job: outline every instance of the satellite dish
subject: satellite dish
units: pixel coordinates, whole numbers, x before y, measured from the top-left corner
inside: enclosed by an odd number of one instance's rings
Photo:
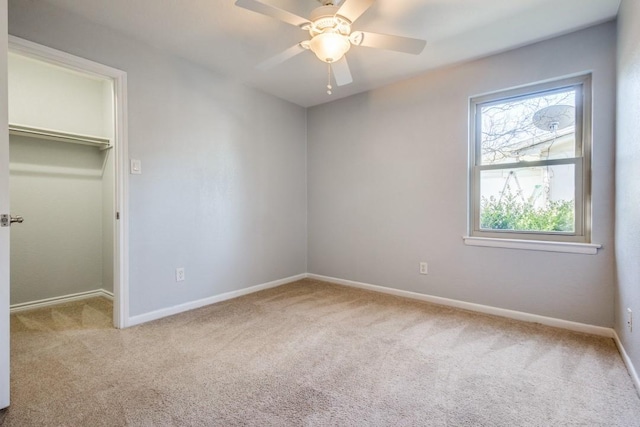
[[[532,120],[534,125],[541,130],[554,132],[566,128],[575,124],[575,107],[568,105],[551,105],[553,106],[546,107],[539,110],[534,114]]]

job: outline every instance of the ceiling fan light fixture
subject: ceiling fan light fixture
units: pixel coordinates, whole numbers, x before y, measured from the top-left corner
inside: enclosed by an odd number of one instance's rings
[[[323,62],[327,64],[327,93],[331,94],[332,90],[331,79],[333,73],[337,86],[351,84],[353,80],[345,55],[350,49],[352,45],[390,50],[418,55],[423,51],[426,41],[422,40],[398,36],[367,32],[351,31],[352,24],[365,12],[371,7],[375,0],[317,0],[322,5],[312,10],[308,20],[290,12],[268,4],[269,0],[234,0],[237,6],[274,18],[297,27],[309,33],[309,39],[302,41],[259,65],[259,69],[267,69],[287,60],[306,50],[310,50]]]
[[[347,53],[351,46],[351,44],[348,37],[338,33],[330,32],[326,32],[317,35],[310,40],[309,47],[314,54],[323,62],[330,63],[338,61]]]

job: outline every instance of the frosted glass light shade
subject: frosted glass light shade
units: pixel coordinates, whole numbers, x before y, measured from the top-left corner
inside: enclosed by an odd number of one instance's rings
[[[329,63],[335,62],[341,59],[350,48],[351,44],[346,36],[337,33],[327,32],[328,33],[317,34],[310,42],[309,47],[321,61]]]

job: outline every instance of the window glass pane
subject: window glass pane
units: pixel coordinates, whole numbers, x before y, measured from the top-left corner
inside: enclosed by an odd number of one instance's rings
[[[561,165],[481,171],[480,182],[480,229],[491,230],[534,231],[545,232],[575,232],[575,165],[569,165]]]
[[[576,91],[574,87],[557,91],[539,93],[532,96],[515,98],[480,105],[481,165],[496,164],[576,157],[575,131],[576,115]]]

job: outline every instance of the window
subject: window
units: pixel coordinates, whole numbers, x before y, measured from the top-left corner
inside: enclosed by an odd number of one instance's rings
[[[591,98],[590,75],[556,81],[474,98],[471,102],[470,236],[477,237],[563,242],[590,243],[590,102]]]

